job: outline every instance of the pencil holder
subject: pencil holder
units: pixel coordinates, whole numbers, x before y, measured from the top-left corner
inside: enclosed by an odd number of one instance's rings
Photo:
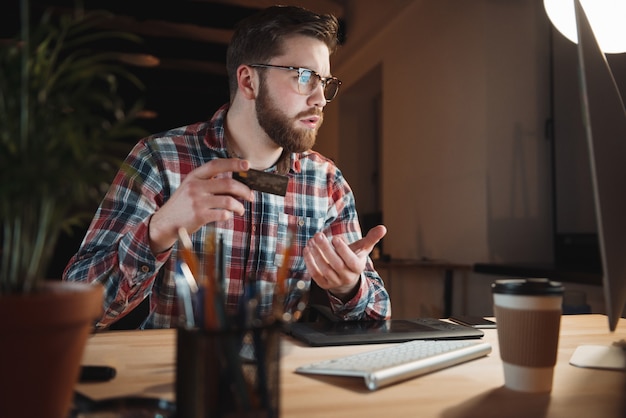
[[[271,418],[279,416],[279,380],[280,340],[281,328],[276,324],[265,326],[246,329],[233,329],[214,331],[179,328],[177,332],[176,381],[177,416],[199,418],[228,417],[239,418],[248,417]]]

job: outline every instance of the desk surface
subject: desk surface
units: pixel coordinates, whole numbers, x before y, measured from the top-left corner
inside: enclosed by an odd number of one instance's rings
[[[563,316],[557,366],[555,371],[553,391],[549,396],[518,393],[504,389],[502,372],[495,330],[486,330],[484,339],[493,345],[494,351],[487,357],[371,392],[365,389],[362,379],[305,376],[294,373],[296,367],[307,363],[380,347],[371,345],[313,348],[304,346],[288,337],[283,340],[281,362],[281,417],[417,417],[469,418],[476,417],[601,417],[605,418],[626,416],[626,373],[576,368],[567,363],[576,347],[581,344],[598,344],[607,345],[626,336],[626,320],[621,320],[616,334],[609,334],[607,317],[599,315]],[[118,376],[109,383],[80,384],[76,389],[94,399],[130,395],[174,399],[175,357],[175,332],[171,330],[146,331],[108,331],[91,337],[83,359],[84,364],[104,364],[116,367]]]

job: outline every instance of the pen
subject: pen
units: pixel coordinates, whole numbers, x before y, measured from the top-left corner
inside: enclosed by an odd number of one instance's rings
[[[216,251],[216,266],[217,288],[215,305],[219,315],[221,315],[222,321],[222,326],[231,326],[229,319],[226,314],[225,302],[226,300],[226,282],[225,259],[224,240],[222,234],[219,233]]]
[[[218,240],[218,245],[216,253],[216,267],[217,275],[219,282],[219,289],[221,296],[225,297],[225,286],[226,282],[225,271],[225,261],[224,242],[222,234],[220,234]]]
[[[203,281],[204,289],[204,325],[205,329],[212,330],[223,329],[228,325],[227,320],[225,304],[225,255],[223,239],[220,233],[216,246],[215,232],[212,227],[206,237],[205,244],[206,254],[205,259],[206,273]]]
[[[187,283],[192,294],[194,294],[198,292],[198,287],[195,279],[190,268],[187,263],[182,263],[181,267],[182,273]]]
[[[276,281],[276,291],[274,297],[274,318],[284,320],[291,317],[286,311],[285,313],[284,303],[287,292],[287,283],[289,272],[289,264],[295,245],[294,233],[292,229],[289,229],[285,245],[285,248],[282,255],[282,263],[277,272]]]
[[[183,266],[185,265],[184,261],[177,261],[177,267],[175,277],[175,283],[178,295],[179,308],[184,315],[185,319],[185,328],[191,328],[195,327],[195,320],[193,312],[193,306],[191,293],[189,285],[183,274]]]
[[[116,376],[116,369],[112,367],[108,366],[85,365],[81,366],[80,373],[79,382],[83,383],[92,382],[104,382],[108,381],[112,379]]]
[[[181,245],[180,248],[183,260],[188,265],[192,275],[197,280],[199,272],[199,262],[197,258],[193,252],[193,248],[191,239],[187,231],[184,227],[178,228],[178,233],[179,241]]]

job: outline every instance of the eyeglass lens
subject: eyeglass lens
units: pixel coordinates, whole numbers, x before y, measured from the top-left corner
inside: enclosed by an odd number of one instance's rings
[[[311,70],[303,69],[299,69],[298,85],[301,94],[309,94],[321,83],[323,83],[324,93],[325,99],[330,102],[337,94],[339,87],[339,81],[333,78],[322,80],[321,76],[315,73]]]

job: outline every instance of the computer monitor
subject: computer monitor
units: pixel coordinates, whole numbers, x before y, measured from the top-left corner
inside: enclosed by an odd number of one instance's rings
[[[608,319],[608,329],[614,331],[621,316],[626,302],[626,112],[620,93],[605,56],[599,47],[580,2],[575,0],[578,37],[579,76],[583,119],[590,157],[592,183],[602,266],[604,297]],[[578,366],[626,370],[626,352],[620,343],[610,346],[582,346],[577,349],[570,362]]]

